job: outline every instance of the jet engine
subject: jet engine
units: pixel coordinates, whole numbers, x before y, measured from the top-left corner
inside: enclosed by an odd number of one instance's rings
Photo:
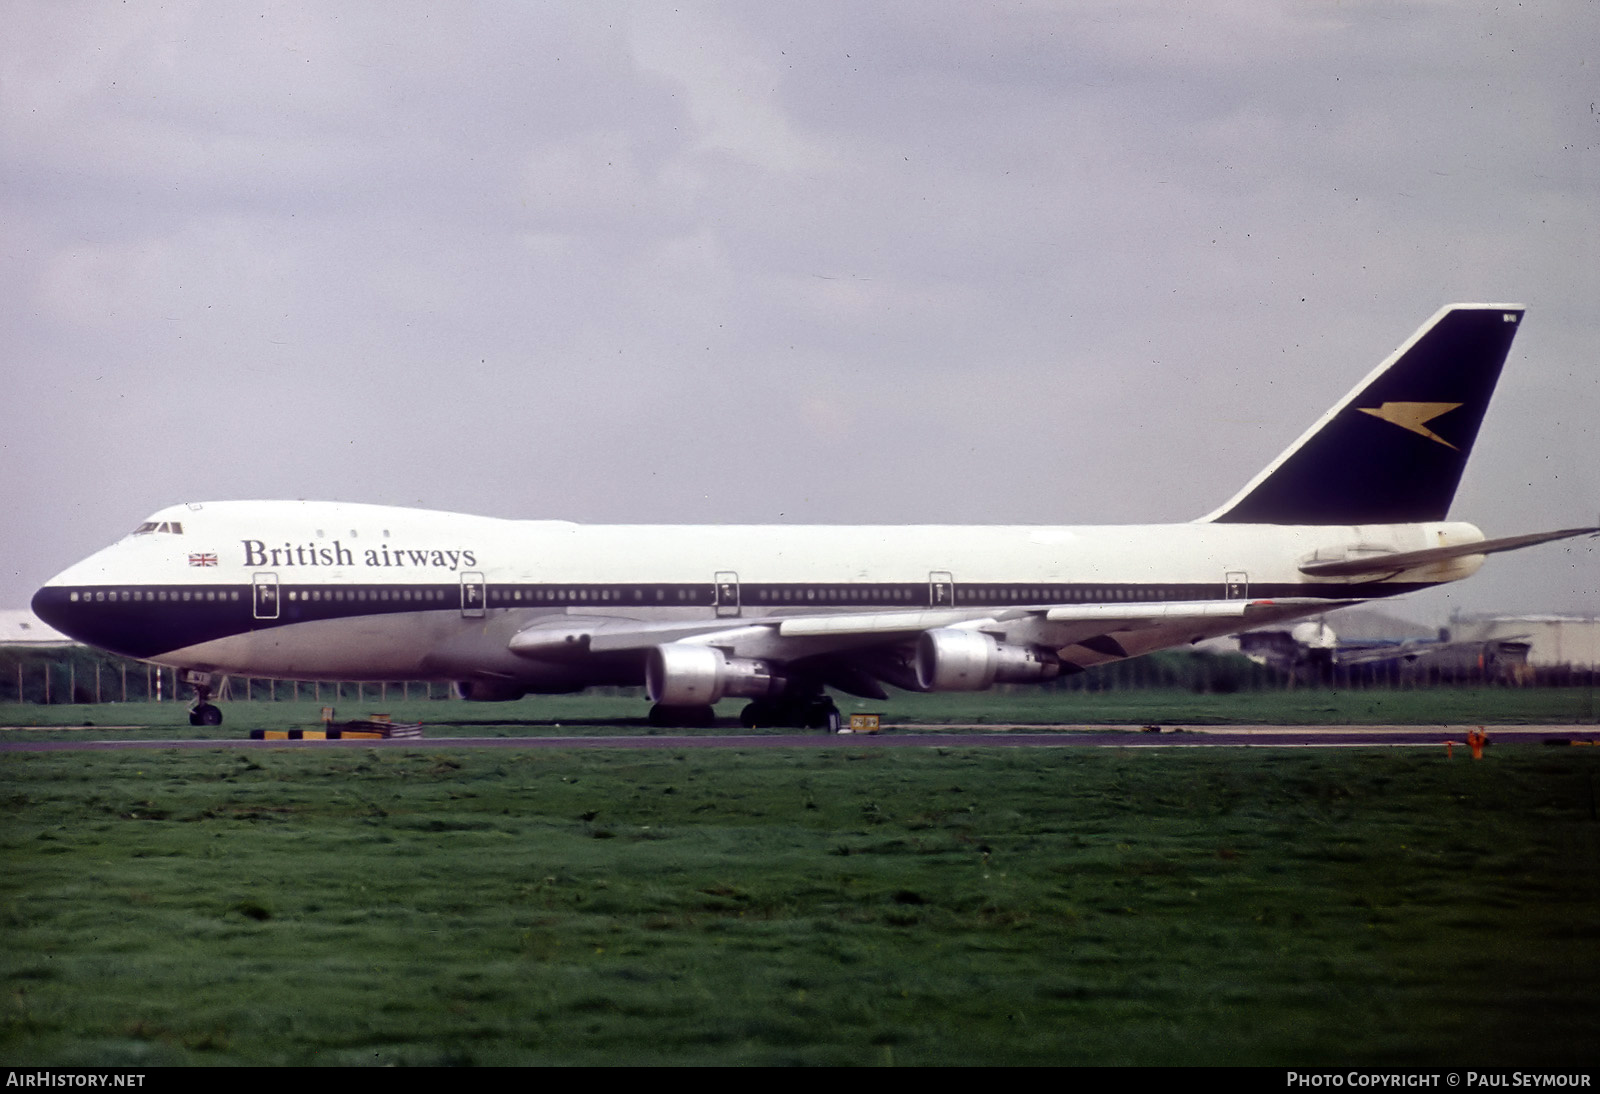
[[[646,689],[651,702],[670,707],[684,707],[714,704],[725,696],[760,698],[779,694],[787,681],[774,673],[768,661],[729,657],[721,650],[713,647],[683,643],[666,643],[651,650],[646,663]]]
[[[1053,678],[1061,672],[1061,663],[1053,651],[999,642],[992,636],[977,630],[942,628],[923,632],[918,639],[915,663],[917,683],[924,691],[973,691],[986,689],[998,682],[1035,682]]]

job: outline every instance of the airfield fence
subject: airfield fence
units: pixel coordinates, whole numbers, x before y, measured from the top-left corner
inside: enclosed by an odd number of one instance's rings
[[[0,649],[0,701],[44,704],[189,701],[193,694],[172,669],[76,647],[31,648],[17,647]],[[215,685],[214,699],[236,701],[378,701],[451,698],[451,688],[445,684],[414,681],[374,682],[289,681],[236,676],[222,677]]]
[[[1337,690],[1502,687],[1594,687],[1600,674],[1590,666],[1521,666],[1514,675],[1494,668],[1447,668],[1394,665],[1324,666],[1313,672],[1286,672],[1236,654],[1204,651],[1170,651],[1119,662],[1060,678],[1045,687],[1072,692],[1103,692],[1175,688],[1201,694],[1288,691],[1320,688]],[[43,704],[188,701],[193,693],[179,681],[174,670],[81,647],[16,647],[0,647],[0,701]],[[291,681],[231,676],[218,681],[215,698],[234,701],[379,701],[452,698],[448,684],[413,681],[365,682]],[[627,695],[643,689],[602,689]]]

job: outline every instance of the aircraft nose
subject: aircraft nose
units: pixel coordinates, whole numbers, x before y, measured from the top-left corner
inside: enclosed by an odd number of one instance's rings
[[[48,625],[77,641],[131,657],[147,657],[158,651],[160,642],[152,641],[151,619],[134,605],[122,603],[116,591],[62,586],[51,583],[38,590],[31,601],[33,613]]]
[[[35,592],[30,604],[33,614],[54,629],[70,635],[70,613],[67,609],[65,597],[56,595],[63,591],[48,584]]]
[[[46,624],[65,635],[79,641],[88,641],[86,630],[91,630],[81,604],[74,603],[74,599],[65,588],[51,583],[40,588],[34,595],[30,603],[33,614]]]
[[[250,629],[251,598],[247,592],[225,588],[192,586],[155,588],[106,580],[106,570],[97,563],[69,569],[37,591],[31,601],[32,611],[43,621],[76,641],[128,657],[148,659],[185,647]]]

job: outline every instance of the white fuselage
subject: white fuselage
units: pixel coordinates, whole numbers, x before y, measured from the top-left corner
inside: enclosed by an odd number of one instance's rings
[[[359,504],[263,501],[179,505],[155,514],[135,533],[61,573],[36,598],[86,641],[174,667],[300,679],[449,679],[471,674],[520,681],[533,690],[566,690],[594,683],[637,682],[638,660],[625,657],[585,661],[518,654],[508,647],[519,631],[576,620],[723,625],[832,613],[847,616],[921,612],[939,620],[986,619],[1026,605],[1136,605],[1265,598],[1367,599],[1467,577],[1482,560],[1472,555],[1380,580],[1312,579],[1299,571],[1306,562],[1472,543],[1483,535],[1465,522],[1344,527],[1193,523],[1147,526],[651,526],[509,520]]]

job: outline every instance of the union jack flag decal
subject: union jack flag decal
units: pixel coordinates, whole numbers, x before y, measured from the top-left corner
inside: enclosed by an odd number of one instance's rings
[[[188,556],[189,565],[196,567],[213,567],[218,565],[218,556],[213,553],[193,553]]]

